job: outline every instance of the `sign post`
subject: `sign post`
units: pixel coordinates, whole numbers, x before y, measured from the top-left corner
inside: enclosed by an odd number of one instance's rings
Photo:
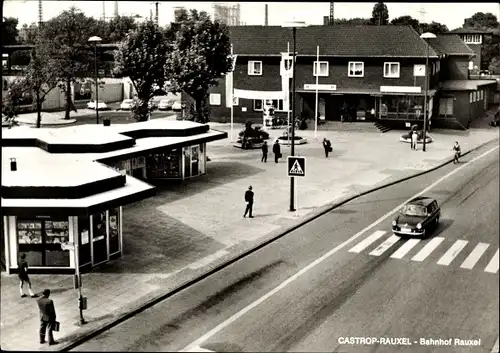
[[[305,157],[295,156],[288,156],[287,159],[287,164],[288,176],[291,177],[305,177],[306,165],[306,159]],[[297,204],[296,210],[298,210],[298,191],[296,194],[296,206]]]
[[[80,324],[82,325],[87,324],[83,316],[83,310],[87,309],[87,298],[82,296],[82,284],[80,271],[79,264],[79,259],[78,238],[76,242],[76,248],[74,243],[69,242],[65,243],[61,243],[61,249],[67,251],[73,251],[75,264],[75,289],[78,288],[78,302],[80,317]]]

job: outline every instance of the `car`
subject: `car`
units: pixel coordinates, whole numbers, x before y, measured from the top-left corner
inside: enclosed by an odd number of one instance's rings
[[[159,102],[158,109],[161,110],[167,110],[172,109],[172,104],[173,106],[174,102],[173,100],[162,100]]]
[[[175,111],[181,111],[182,109],[182,103],[179,101],[175,101],[172,105],[172,110]]]
[[[392,232],[396,235],[401,236],[420,237],[422,238],[429,234],[430,231],[438,227],[441,211],[440,207],[436,199],[428,197],[422,196],[413,199],[404,205],[392,223]]]
[[[108,109],[108,108],[104,101],[99,100],[97,104],[97,109],[99,110],[103,110]],[[96,104],[95,100],[94,100],[87,103],[87,108],[90,109],[96,109]]]
[[[150,110],[154,110],[158,108],[158,102],[153,99],[155,98],[151,98],[148,103],[148,107]]]
[[[120,109],[123,110],[128,110],[132,109],[135,104],[135,101],[132,99],[125,99],[120,105]]]

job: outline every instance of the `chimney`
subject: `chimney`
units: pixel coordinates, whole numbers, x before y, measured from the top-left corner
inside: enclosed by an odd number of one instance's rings
[[[265,4],[265,24],[263,25],[268,26],[268,4]]]
[[[324,26],[328,26],[330,21],[329,18],[329,16],[323,16],[323,24]]]
[[[17,171],[17,163],[16,158],[10,158],[10,167],[11,171]]]

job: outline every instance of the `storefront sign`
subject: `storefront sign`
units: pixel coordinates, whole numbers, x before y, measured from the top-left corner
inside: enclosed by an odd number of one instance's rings
[[[380,86],[380,92],[387,93],[417,93],[415,94],[421,93],[422,90],[420,86]]]
[[[233,97],[248,99],[262,100],[269,99],[273,100],[280,99],[284,99],[287,93],[288,92],[278,91],[256,91],[248,90],[234,89],[234,93]]]
[[[304,90],[317,90],[315,89],[322,90],[333,91],[337,90],[336,85],[322,84],[317,84],[319,85],[313,84],[304,84]]]

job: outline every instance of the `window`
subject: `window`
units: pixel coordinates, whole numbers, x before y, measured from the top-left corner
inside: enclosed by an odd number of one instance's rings
[[[108,233],[109,231],[109,253],[112,254],[116,253],[120,251],[119,225],[119,208],[113,208],[109,210],[109,225],[108,223],[109,228]]]
[[[471,92],[470,95],[470,103],[472,103],[474,98],[473,92]]]
[[[263,111],[263,101],[261,100],[254,100],[253,103],[253,110],[256,111]]]
[[[286,112],[284,105],[284,100],[280,99],[281,100],[266,100],[266,104],[267,106],[272,105],[274,108],[276,112]],[[254,105],[253,110],[256,111],[263,111],[264,101],[262,100],[254,100]]]
[[[480,92],[480,100],[484,100],[484,92],[482,89]]]
[[[448,116],[453,116],[453,100],[455,100],[451,97],[447,97],[449,98],[441,98],[439,101],[439,115],[447,117]]]
[[[479,97],[478,91],[475,91],[474,94],[474,102],[477,102],[478,100],[478,95]]]
[[[467,34],[462,36],[463,41],[467,44],[480,44],[482,43],[482,39],[480,34]]]
[[[400,76],[400,65],[399,63],[389,62],[385,62],[384,65],[384,77],[389,78],[399,78]]]
[[[248,64],[248,75],[262,75],[262,61],[249,61]]]
[[[313,68],[313,76],[328,76],[328,62],[324,61],[314,61]],[[318,71],[318,64],[319,66],[319,74]]]
[[[473,70],[474,66],[474,65],[473,61],[469,61],[469,65],[468,69],[471,70]]]
[[[440,72],[440,61],[437,61],[436,65],[437,65],[436,71],[439,72]]]
[[[362,62],[349,62],[348,65],[348,76],[351,77],[363,77],[364,75],[364,63]]]
[[[221,95],[217,93],[217,94],[212,93],[209,97],[210,105],[221,105]]]

